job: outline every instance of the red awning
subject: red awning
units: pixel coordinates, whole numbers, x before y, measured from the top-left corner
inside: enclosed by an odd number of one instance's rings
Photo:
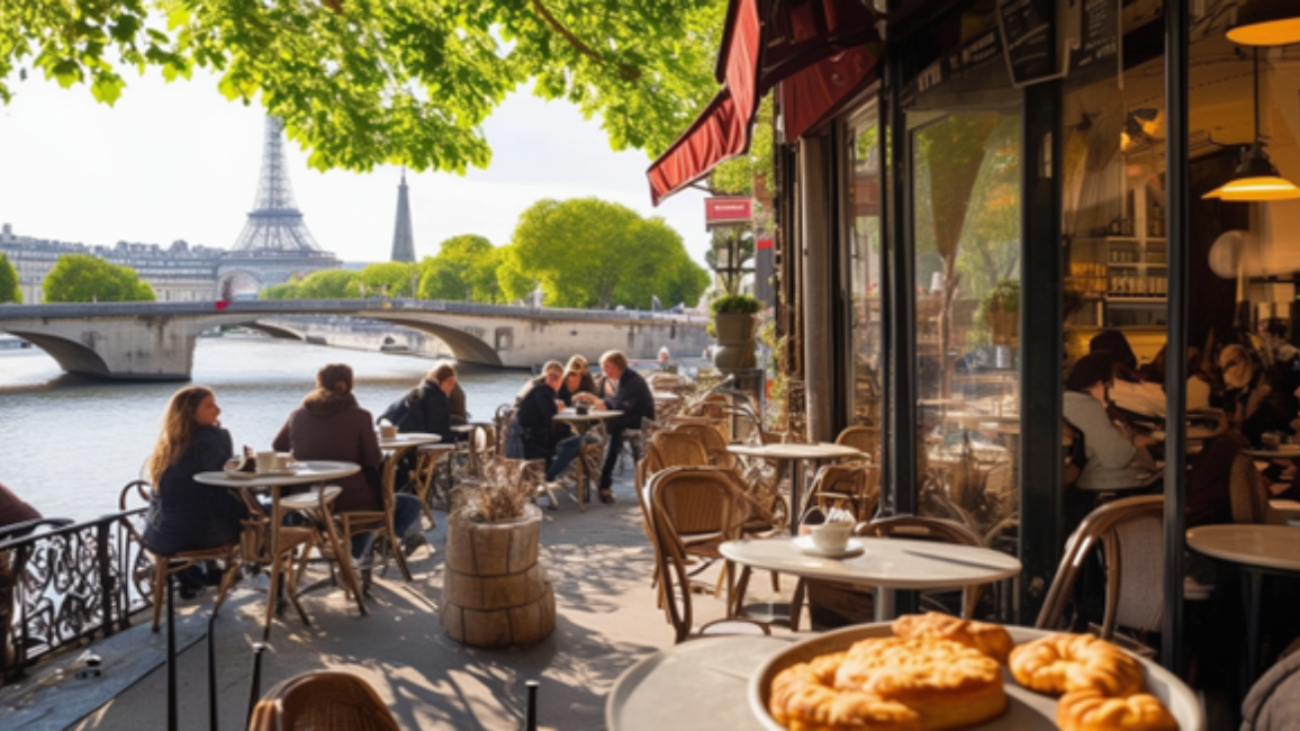
[[[859,46],[822,60],[800,71],[781,82],[779,90],[786,138],[792,140],[797,139],[839,112],[840,107],[875,78],[876,56],[863,46]]]
[[[831,65],[811,78],[827,87],[827,93],[815,93],[809,100],[818,100],[805,117],[815,123],[832,107],[846,98],[836,79],[844,79],[847,71],[854,80],[844,88],[857,89],[862,76],[875,64],[871,53],[856,55],[843,53],[848,49],[876,40],[875,15],[858,0],[818,0],[795,3],[779,0],[771,8],[767,21],[760,20],[757,0],[731,0],[717,71],[723,88],[688,129],[652,165],[647,172],[654,204],[707,175],[722,160],[748,151],[752,124],[760,97],[780,81],[828,58]]]
[[[760,50],[760,27],[756,0],[739,0],[733,3],[728,15],[731,20],[724,38],[723,56],[726,60],[725,66],[720,63],[725,76],[724,86],[696,120],[652,165],[647,174],[651,185],[652,202],[656,205],[664,198],[706,175],[718,163],[727,158],[748,151],[750,139],[749,131],[757,106],[757,67]]]

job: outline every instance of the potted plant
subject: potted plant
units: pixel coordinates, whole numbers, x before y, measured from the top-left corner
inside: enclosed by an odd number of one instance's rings
[[[1001,280],[982,301],[978,317],[983,326],[989,330],[994,345],[1002,345],[1015,346],[1018,340],[1020,285],[1019,280]]]
[[[755,350],[756,314],[762,309],[763,303],[753,296],[746,294],[728,294],[713,300],[711,310],[714,316],[714,325],[719,346],[715,354],[715,365],[719,368],[753,368],[756,364]]]
[[[535,484],[522,476],[523,461],[503,459],[485,466],[483,484],[459,488],[453,493],[448,522],[443,604],[439,614],[443,630],[454,640],[478,647],[503,647],[533,644],[548,637],[554,629],[556,608],[553,588],[539,559],[541,512],[533,502]]]

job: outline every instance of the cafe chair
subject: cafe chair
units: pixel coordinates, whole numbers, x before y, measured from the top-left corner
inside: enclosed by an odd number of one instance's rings
[[[660,598],[667,618],[675,633],[675,642],[679,643],[694,637],[721,634],[771,634],[765,625],[742,619],[722,619],[696,628],[694,624],[693,591],[686,563],[691,555],[721,558],[716,548],[723,542],[740,536],[742,525],[751,514],[742,490],[718,470],[712,468],[680,467],[663,470],[653,477],[649,485],[656,568],[660,589]],[[730,562],[723,569],[724,582],[730,584]]]
[[[1107,503],[1090,512],[1067,541],[1064,554],[1035,624],[1037,629],[1060,630],[1081,570],[1095,546],[1102,546],[1105,571],[1105,608],[1099,637],[1111,641],[1118,626],[1140,631],[1159,630],[1164,601],[1163,495],[1124,498]]]
[[[345,545],[356,535],[375,532],[375,546],[383,545],[379,541],[388,541],[391,553],[405,581],[409,582],[413,579],[405,560],[405,553],[402,543],[402,537],[396,534],[393,520],[395,503],[394,486],[396,465],[393,460],[386,460],[383,466],[383,473],[381,483],[382,511],[355,511],[338,513],[334,516],[340,528],[340,535]]]
[[[870,520],[875,511],[879,500],[880,468],[876,465],[859,461],[824,465],[813,479],[812,496],[823,510],[833,507],[848,507],[858,522]]]
[[[1242,704],[1241,712],[1242,720],[1240,731],[1286,731],[1296,728],[1296,719],[1300,717],[1300,653],[1293,653],[1282,658],[1261,677],[1251,688]]]
[[[878,462],[881,436],[881,432],[878,427],[858,426],[848,426],[836,437],[835,444],[849,446],[862,452],[871,459]]]
[[[166,597],[167,578],[201,562],[213,560],[224,562],[225,567],[212,612],[214,616],[218,613],[237,575],[241,560],[239,542],[208,549],[182,552],[171,555],[156,554],[146,548],[142,534],[131,520],[125,518],[122,522],[132,539],[152,557],[153,566],[151,578],[138,571],[135,577],[136,586],[144,593],[143,580],[151,580],[151,585],[148,592],[152,599],[152,631],[157,632],[160,626],[161,611]],[[133,480],[125,485],[119,495],[119,511],[125,512],[140,507],[139,502],[147,506],[154,494],[153,486],[145,480]]]
[[[673,431],[678,433],[687,435],[691,438],[697,440],[705,449],[710,465],[726,468],[733,468],[737,466],[737,460],[735,455],[727,450],[727,441],[718,430],[710,426],[695,424],[682,424],[674,427]]]
[[[297,512],[306,518],[317,529],[317,535],[305,552],[314,546],[320,555],[330,563],[331,582],[338,584],[335,577],[335,564],[343,576],[347,593],[353,597],[362,616],[368,614],[362,595],[361,587],[352,566],[350,551],[343,543],[338,532],[332,506],[342,492],[342,488],[336,485],[313,487],[308,491],[282,496],[280,503],[281,510],[287,512]],[[307,556],[303,555],[295,577],[295,583],[300,580],[307,563]]]
[[[1239,451],[1231,466],[1229,485],[1229,496],[1233,523],[1267,523],[1269,491],[1264,477],[1255,466],[1252,457]]]
[[[273,687],[254,707],[247,731],[400,731],[400,726],[377,693],[362,679],[353,674],[337,671],[313,671],[286,680]]]

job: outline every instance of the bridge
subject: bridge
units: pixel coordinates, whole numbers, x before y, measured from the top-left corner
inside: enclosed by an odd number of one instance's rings
[[[245,326],[280,338],[305,339],[305,334],[283,318],[297,316],[348,316],[375,320],[427,332],[444,341],[458,361],[508,368],[521,368],[552,359],[563,361],[576,352],[593,356],[608,349],[620,349],[633,359],[653,359],[663,345],[674,353],[699,352],[710,342],[705,330],[708,318],[660,313],[575,310],[436,301],[434,300],[235,300],[228,303],[178,302],[32,305],[0,305],[0,331],[24,338],[51,355],[65,371],[112,379],[161,380],[189,380],[196,340],[201,332],[218,326]]]

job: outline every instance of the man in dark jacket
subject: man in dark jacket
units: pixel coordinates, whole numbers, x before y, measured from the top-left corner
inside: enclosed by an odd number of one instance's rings
[[[453,423],[452,397],[458,388],[458,380],[454,367],[448,363],[440,363],[429,370],[423,382],[389,407],[381,417],[398,427],[399,431],[405,433],[415,432],[436,434],[440,436],[443,442],[452,442],[456,435],[450,430]],[[462,391],[459,401],[462,409],[464,402]]]
[[[600,363],[608,385],[613,393],[602,399],[584,394],[575,395],[575,402],[593,404],[598,408],[622,411],[622,415],[605,422],[609,438],[599,484],[599,494],[602,502],[611,503],[616,502],[612,490],[612,474],[621,452],[625,429],[640,429],[643,419],[655,419],[654,402],[650,388],[642,376],[630,368],[626,357],[621,351],[613,350],[601,355]]]
[[[523,449],[523,459],[550,459],[554,455],[555,446],[562,434],[552,419],[561,407],[557,393],[563,379],[563,366],[554,360],[544,364],[540,382],[533,379],[522,395],[515,417],[515,424]]]

